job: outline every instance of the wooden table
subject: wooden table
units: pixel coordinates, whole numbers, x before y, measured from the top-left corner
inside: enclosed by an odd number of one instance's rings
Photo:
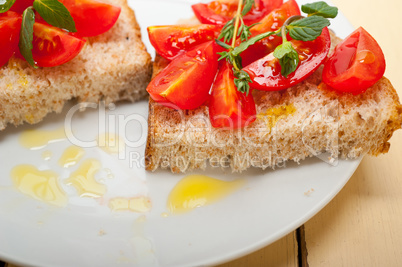
[[[366,156],[353,176],[341,192],[320,212],[299,229],[274,243],[258,251],[218,267],[290,266],[335,266],[402,266],[402,131],[398,131],[391,139],[391,148],[388,154],[376,158]],[[362,26],[377,39],[385,54],[387,62],[386,76],[391,80],[398,93],[402,98],[402,23],[399,18],[402,11],[402,0],[333,0],[334,4],[346,15],[355,27]],[[5,266],[12,267],[11,263]]]

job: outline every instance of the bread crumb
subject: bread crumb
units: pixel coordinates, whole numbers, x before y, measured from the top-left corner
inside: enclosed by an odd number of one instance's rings
[[[314,189],[312,188],[310,189],[305,192],[304,193],[305,196],[310,196],[314,191]]]
[[[98,235],[98,236],[102,236],[106,234],[106,233],[103,229],[99,230]]]

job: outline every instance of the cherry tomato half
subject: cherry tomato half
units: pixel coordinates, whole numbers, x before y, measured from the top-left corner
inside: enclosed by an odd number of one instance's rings
[[[51,67],[63,64],[71,60],[76,57],[84,46],[85,42],[82,38],[76,37],[69,34],[65,31],[47,24],[44,22],[35,22],[34,25],[33,48],[32,50],[33,58],[37,65],[41,67]]]
[[[4,13],[0,14],[0,45],[1,49],[0,58],[0,67],[7,63],[10,58],[18,49],[19,38],[22,19],[21,15],[11,11],[9,11]]]
[[[238,0],[230,0],[228,1],[213,1],[207,4],[201,3],[193,5],[192,4],[192,8],[196,16],[201,23],[219,25],[224,25],[228,21],[233,18],[237,10],[238,6]],[[281,6],[284,0],[256,0],[255,5],[250,11],[250,12],[243,17],[243,20],[246,25],[250,25],[257,22],[267,14],[273,10]]]
[[[177,57],[151,81],[147,88],[148,91],[153,100],[160,103],[172,103],[180,109],[195,109],[204,103],[207,99],[209,95],[209,91],[216,75],[218,64],[218,57],[217,52],[222,51],[220,47],[213,40],[202,44],[184,54]]]
[[[255,103],[251,92],[247,95],[238,91],[234,83],[234,77],[232,67],[226,62],[220,66],[215,82],[212,87],[212,92],[209,103],[209,115],[212,126],[216,128],[228,128],[233,129],[242,128],[256,120],[256,112]]]
[[[201,24],[199,25],[178,25],[156,26],[147,27],[150,41],[153,46],[160,55],[169,60],[172,60],[182,53],[190,50],[196,46],[202,43],[213,40],[218,37],[221,27],[222,26]]]
[[[24,10],[28,7],[33,5],[34,0],[16,0],[15,2],[10,9],[10,11],[13,11],[22,14]]]
[[[70,12],[74,20],[78,35],[84,37],[89,37],[98,35],[110,30],[117,20],[121,12],[121,8],[113,5],[108,4],[93,0],[58,0],[63,3]]]
[[[343,42],[339,43],[335,49],[334,53],[324,65],[323,76],[323,82],[336,90],[343,92],[349,92],[354,94],[358,94],[363,92],[376,83],[384,74],[386,65],[383,52],[376,41],[367,31],[360,27],[345,39]]]
[[[295,71],[286,78],[281,73],[281,67],[278,59],[275,58],[272,53],[252,63],[244,68],[244,69],[250,76],[253,83],[249,84],[254,88],[266,91],[276,91],[288,88],[304,80],[320,66],[326,58],[330,48],[330,37],[328,29],[324,28],[321,35],[315,40],[306,42],[293,40],[290,41],[297,52],[298,52],[300,61],[299,65]]]
[[[295,0],[289,0],[280,7],[274,10],[264,17],[258,24],[251,28],[252,37],[268,31],[277,31],[284,23],[289,17],[296,15],[300,15],[300,10],[298,5]],[[276,47],[282,43],[282,38],[276,35],[272,35],[262,40],[251,46],[245,51],[241,55],[244,67],[251,63],[258,59],[263,57],[274,51]]]

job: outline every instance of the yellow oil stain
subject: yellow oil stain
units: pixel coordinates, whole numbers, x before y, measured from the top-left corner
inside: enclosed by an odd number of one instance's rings
[[[29,84],[27,77],[27,75],[22,73],[21,71],[20,74],[20,78],[18,79],[18,83],[25,88],[29,87],[28,86],[28,82]]]
[[[32,113],[28,113],[24,115],[26,121],[31,124],[35,123],[35,118]]]
[[[46,151],[43,151],[41,155],[43,160],[48,161],[50,160],[53,154],[52,155],[52,151],[48,150],[44,150]]]
[[[98,142],[98,146],[107,153],[112,154],[118,154],[123,151],[125,147],[125,143],[123,139],[118,135],[114,133],[103,133],[105,134],[100,134],[97,139]]]
[[[19,140],[20,144],[24,147],[30,149],[36,149],[41,148],[45,146],[49,143],[50,143],[66,139],[66,135],[63,127],[55,130],[46,131],[48,130],[29,130],[25,131],[20,135]]]
[[[276,125],[278,121],[296,112],[296,109],[293,104],[288,104],[290,105],[284,105],[277,107],[270,108],[263,112],[257,115],[257,118],[265,121],[267,125],[267,127],[270,131]]]
[[[189,175],[179,181],[169,194],[167,207],[171,214],[176,214],[188,212],[198,207],[205,206],[220,200],[239,189],[244,184],[245,180],[237,180],[228,182],[202,175]]]
[[[62,167],[67,168],[72,166],[78,163],[84,155],[85,153],[84,149],[83,149],[80,147],[75,146],[71,146],[67,148],[66,148],[63,153],[58,162]]]
[[[66,181],[67,184],[75,187],[81,197],[88,197],[97,198],[103,196],[106,192],[107,189],[105,185],[97,182],[95,178],[95,174],[99,171],[101,167],[101,163],[97,160],[93,159],[88,159],[82,162],[82,163],[76,171],[72,173],[70,177]]]
[[[106,172],[107,176],[105,176],[109,179],[114,179],[115,177],[111,170],[109,168],[105,168],[104,171]]]
[[[149,198],[147,197],[135,197],[133,198],[114,198],[109,201],[109,206],[111,210],[116,211],[129,211],[141,213],[148,212],[151,208],[151,202]]]
[[[43,171],[39,171],[35,166],[29,165],[18,165],[12,169],[11,176],[15,187],[21,192],[29,196],[41,201],[58,206],[64,206],[68,203],[68,199],[65,193],[61,188],[58,183],[58,177],[57,173],[49,170]]]

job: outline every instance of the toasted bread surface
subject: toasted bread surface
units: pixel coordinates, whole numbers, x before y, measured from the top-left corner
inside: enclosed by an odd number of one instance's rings
[[[0,68],[0,130],[4,129],[8,124],[18,125],[27,122],[32,124],[41,121],[49,112],[61,112],[65,102],[73,98],[77,98],[79,102],[97,102],[103,100],[107,103],[123,100],[133,101],[146,97],[145,89],[150,79],[152,68],[151,58],[141,40],[140,30],[133,11],[128,5],[126,0],[107,0],[106,2],[121,6],[121,13],[115,25],[107,32],[96,37],[86,38],[86,45],[77,57],[65,64],[55,67],[34,69],[26,62],[14,57],[4,66]]]
[[[178,111],[161,105],[150,99],[149,104],[148,140],[146,150],[146,169],[153,170],[160,168],[169,168],[174,172],[183,172],[195,169],[204,169],[209,164],[214,167],[230,168],[234,171],[243,171],[252,166],[262,168],[275,168],[278,164],[291,160],[298,162],[309,157],[327,152],[329,164],[338,158],[353,159],[367,153],[374,155],[387,152],[390,146],[388,142],[394,131],[401,128],[402,120],[402,108],[397,94],[389,80],[384,77],[361,95],[343,94],[328,90],[321,82],[322,67],[305,81],[291,88],[278,92],[253,91],[257,112],[257,120],[242,130],[217,129],[212,127],[209,121],[208,106],[202,106],[195,110]],[[167,60],[158,56],[154,63],[154,76],[168,64]],[[341,40],[332,34],[332,49]]]

